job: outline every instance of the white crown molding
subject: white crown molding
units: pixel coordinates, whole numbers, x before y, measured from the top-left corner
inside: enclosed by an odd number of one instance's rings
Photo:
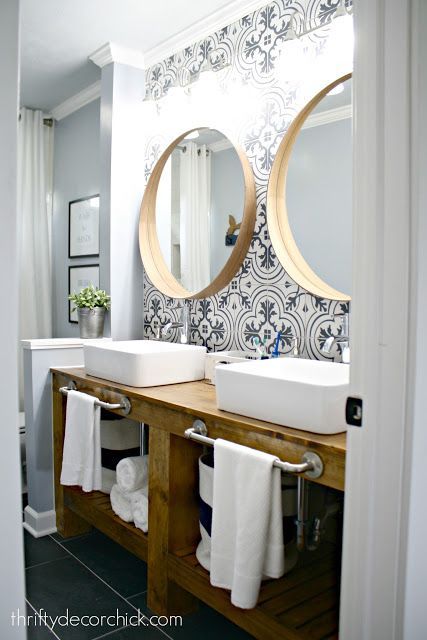
[[[305,122],[302,128],[305,129],[322,125],[350,118],[352,117],[352,105],[343,105],[343,106],[310,115]]]
[[[51,115],[54,119],[59,121],[86,105],[100,97],[101,93],[101,82],[97,81],[58,105],[51,110]]]
[[[226,138],[222,138],[224,139],[219,140],[208,145],[209,149],[214,153],[226,150],[234,147],[233,146],[232,143]]]
[[[101,68],[113,62],[126,65],[140,69],[144,69],[146,65],[145,66],[144,52],[124,47],[112,42],[107,42],[88,57],[92,62]]]
[[[146,68],[168,57],[190,45],[212,34],[216,31],[232,23],[266,5],[268,0],[235,0],[228,3],[222,8],[203,19],[194,23],[174,36],[169,38],[158,45],[146,51],[144,55]]]
[[[101,68],[113,62],[124,64],[141,69],[145,69],[196,42],[212,34],[216,31],[265,6],[267,0],[234,0],[209,16],[197,22],[156,46],[144,52],[125,48],[110,42],[103,45],[88,57],[92,62]],[[96,82],[52,109],[51,114],[56,120],[60,120],[94,100],[100,97],[100,82]]]

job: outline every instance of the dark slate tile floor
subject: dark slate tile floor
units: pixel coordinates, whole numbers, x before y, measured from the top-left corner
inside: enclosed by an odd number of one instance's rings
[[[25,548],[28,615],[35,615],[36,611],[53,618],[66,615],[68,609],[68,625],[65,618],[59,618],[54,626],[46,617],[49,628],[41,620],[28,626],[28,640],[95,640],[101,638],[112,640],[198,640],[202,638],[206,640],[249,640],[250,636],[218,613],[201,603],[198,611],[182,618],[182,627],[154,627],[143,617],[152,615],[146,604],[147,573],[146,564],[94,529],[92,533],[65,540],[57,534],[36,539],[25,531]],[[92,619],[72,620],[72,616],[97,616]],[[144,621],[137,625],[138,614]]]

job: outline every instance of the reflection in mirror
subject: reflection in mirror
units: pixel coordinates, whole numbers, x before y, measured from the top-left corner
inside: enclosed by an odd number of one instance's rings
[[[352,266],[352,162],[351,77],[323,97],[305,121],[295,141],[289,160],[285,197],[290,228],[299,250],[311,269],[326,283],[337,290],[349,295],[351,291]]]
[[[204,128],[192,132],[175,147],[163,169],[157,192],[156,205],[156,227],[159,244],[166,265],[180,284],[191,293],[201,291],[210,284],[223,268],[230,256],[237,238],[244,210],[245,186],[241,162],[233,145],[223,134],[216,130]]]

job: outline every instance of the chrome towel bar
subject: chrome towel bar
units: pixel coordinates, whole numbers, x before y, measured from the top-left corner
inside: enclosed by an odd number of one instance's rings
[[[276,460],[273,466],[280,468],[282,472],[293,474],[305,474],[307,478],[318,479],[323,473],[323,462],[319,455],[310,451],[306,451],[303,456],[301,463],[297,464]],[[207,429],[205,424],[201,419],[196,419],[193,423],[192,427],[187,429],[184,433],[185,437],[192,440],[214,447],[215,439],[207,437]]]
[[[111,403],[105,402],[96,398],[95,404],[107,410],[122,410],[127,416],[131,410],[131,404],[130,400],[126,397],[122,395],[120,403]],[[59,392],[64,395],[67,395],[69,391],[78,389],[74,381],[70,381],[67,387],[63,387],[59,388]]]

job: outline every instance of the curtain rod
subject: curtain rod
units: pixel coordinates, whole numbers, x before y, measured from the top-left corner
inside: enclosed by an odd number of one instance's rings
[[[186,154],[187,146],[183,146],[177,145],[177,148],[181,150],[184,154],[185,152]],[[208,149],[206,149],[206,156],[208,156],[210,152],[210,150]],[[198,149],[197,152],[198,155],[200,155],[201,151],[201,149]]]
[[[54,123],[54,119],[52,118],[44,118],[43,120],[43,124],[48,127],[53,127]],[[21,121],[21,114],[19,114],[18,120]]]

